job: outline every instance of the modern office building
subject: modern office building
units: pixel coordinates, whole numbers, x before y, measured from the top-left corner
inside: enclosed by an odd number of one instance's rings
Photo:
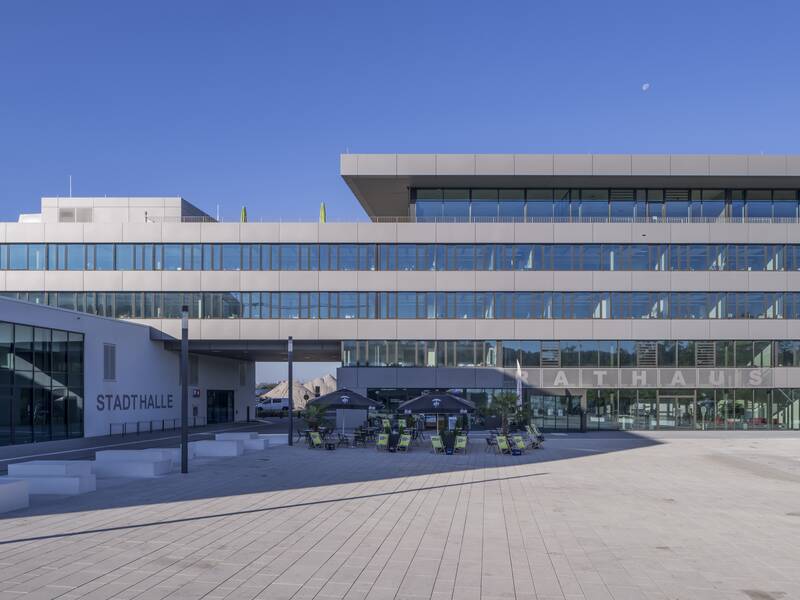
[[[175,350],[181,304],[191,306],[191,352],[249,362],[285,359],[286,337],[294,336],[296,360],[341,360],[338,383],[393,405],[426,389],[454,389],[485,407],[499,391],[522,389],[522,403],[541,427],[577,429],[581,411],[587,411],[589,428],[800,429],[800,229],[798,223],[800,156],[675,155],[346,155],[341,156],[341,175],[367,213],[370,221],[354,223],[219,223],[179,198],[43,198],[41,213],[0,225],[0,291],[17,299],[147,324],[168,351]]]

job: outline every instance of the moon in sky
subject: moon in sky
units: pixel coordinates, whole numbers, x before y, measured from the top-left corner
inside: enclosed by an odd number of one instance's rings
[[[642,84],[641,89],[644,92],[650,91],[649,90],[651,86],[651,85],[649,82],[647,83]]]

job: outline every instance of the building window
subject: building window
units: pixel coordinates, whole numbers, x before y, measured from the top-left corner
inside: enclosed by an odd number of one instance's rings
[[[116,381],[116,346],[113,344],[104,344],[103,349],[103,365],[104,381]]]

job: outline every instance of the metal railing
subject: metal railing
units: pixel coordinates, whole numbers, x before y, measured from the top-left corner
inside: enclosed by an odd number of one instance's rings
[[[217,223],[218,221],[212,217],[205,215],[183,216],[157,216],[145,214],[145,222],[148,223]]]
[[[150,433],[162,431],[171,431],[179,429],[181,425],[181,419],[179,418],[160,419],[145,421],[121,422],[113,423],[109,423],[109,435],[137,435],[145,433]],[[201,427],[207,424],[206,417],[189,417],[189,427]]]

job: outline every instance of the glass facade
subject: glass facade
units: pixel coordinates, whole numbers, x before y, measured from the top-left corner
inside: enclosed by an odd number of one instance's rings
[[[109,317],[124,318],[180,318],[180,307],[185,304],[189,306],[190,318],[219,319],[577,319],[800,319],[800,292],[460,292],[142,292],[61,292],[1,292],[3,296]]]
[[[523,404],[516,409],[510,420],[515,427],[530,422],[545,430],[581,430],[582,414],[585,410],[588,431],[673,429],[694,430],[800,430],[800,388],[748,389],[665,389],[653,388],[631,389],[586,389],[583,394],[549,393],[542,390],[523,388]],[[512,391],[506,388],[454,388],[435,390],[416,388],[369,388],[366,395],[393,411],[399,403],[423,393],[434,391],[449,391],[473,401],[477,409],[470,419],[474,429],[497,427],[499,422],[493,419],[493,398],[502,393]]]
[[[0,321],[0,445],[19,444],[83,436],[84,339],[82,334],[53,329],[16,324]]]
[[[730,189],[614,189],[602,188],[580,189],[457,189],[439,188],[435,189],[415,189],[411,191],[412,215],[417,222],[579,222],[631,222],[635,221],[702,222],[724,219],[732,221],[767,222],[796,221],[798,214],[798,191],[791,189],[764,189],[752,190]]]
[[[139,271],[800,271],[800,244],[609,244],[587,243],[564,244],[210,244],[0,244],[0,270]]]
[[[623,340],[460,340],[344,340],[342,344],[341,362],[343,367],[494,367],[515,368],[518,364],[524,368],[573,368],[626,368],[645,367],[668,368],[741,368],[800,367],[800,340],[765,341],[735,340],[649,340],[645,341]]]

